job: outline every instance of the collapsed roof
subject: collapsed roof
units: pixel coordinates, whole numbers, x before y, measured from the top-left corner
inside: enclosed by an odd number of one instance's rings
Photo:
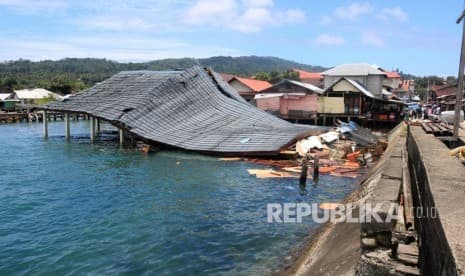
[[[131,71],[121,72],[106,80],[61,102],[53,102],[40,108],[46,110],[85,113],[107,121],[147,140],[189,150],[227,155],[237,154],[246,155],[276,155],[283,148],[291,144],[300,138],[310,135],[316,129],[309,126],[292,124],[258,109],[244,101],[235,90],[222,80],[221,76],[210,70],[196,66],[182,71]]]

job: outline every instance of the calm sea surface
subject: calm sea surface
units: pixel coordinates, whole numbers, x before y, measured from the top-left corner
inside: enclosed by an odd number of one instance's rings
[[[335,201],[343,198],[357,187],[354,180],[322,176],[317,186],[309,185],[305,194],[300,190],[297,179],[257,179],[248,174],[247,169],[266,167],[242,162],[224,162],[212,157],[176,152],[161,152],[148,155],[128,150],[120,150],[115,141],[101,141],[91,146],[88,137],[88,121],[72,122],[71,129],[73,137],[71,143],[64,142],[64,122],[49,122],[49,139],[42,139],[42,123],[4,124],[0,126],[0,275],[44,274],[112,274],[117,273],[143,275],[224,274],[267,274],[281,267],[288,257],[317,226],[310,221],[299,224],[267,224],[266,219],[266,203]]]

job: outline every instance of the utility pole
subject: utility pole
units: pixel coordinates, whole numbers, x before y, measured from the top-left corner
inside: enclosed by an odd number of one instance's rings
[[[465,21],[462,25],[462,29],[463,27],[462,34],[462,39],[461,50],[459,70],[458,82],[456,96],[455,112],[453,138],[458,141],[459,130],[460,124],[460,114],[462,109],[463,89],[464,76],[465,56]],[[456,21],[457,24],[460,24],[462,20],[465,16],[465,9]]]
[[[429,100],[429,92],[430,82],[429,78],[427,82],[426,97],[426,105],[428,104]]]

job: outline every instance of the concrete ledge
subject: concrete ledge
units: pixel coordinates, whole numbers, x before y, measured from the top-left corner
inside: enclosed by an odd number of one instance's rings
[[[417,217],[415,223],[418,230],[420,242],[420,266],[422,275],[459,275],[465,273],[465,168],[457,158],[448,155],[448,149],[443,143],[433,136],[425,133],[421,127],[411,126],[409,130],[408,141],[408,151],[410,162],[409,167],[412,178],[412,182],[414,197],[414,205],[425,210],[437,210],[437,218],[428,218],[423,216]]]

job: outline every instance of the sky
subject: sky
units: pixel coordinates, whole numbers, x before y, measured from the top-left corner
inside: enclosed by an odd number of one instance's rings
[[[23,59],[37,60],[88,57],[105,58],[122,62],[139,62],[157,59],[187,57],[202,58],[221,55],[232,56],[274,56],[306,64],[330,67],[345,63],[368,63],[378,65],[388,70],[397,69],[417,75],[457,75],[462,31],[462,27],[454,22],[465,7],[463,1],[379,0],[375,1],[297,0],[292,1],[268,0],[148,0],[127,1],[117,0],[108,1],[98,0],[0,0],[0,61]]]

